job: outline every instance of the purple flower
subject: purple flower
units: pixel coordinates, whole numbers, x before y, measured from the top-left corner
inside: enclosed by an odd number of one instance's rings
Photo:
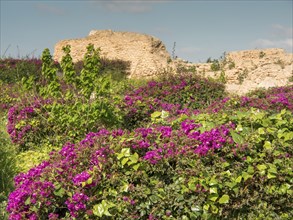
[[[86,204],[85,204],[89,199],[89,197],[82,193],[76,193],[71,197],[73,198],[68,198],[66,202],[65,203],[67,206],[69,210],[72,217],[78,217],[78,212],[86,209]]]
[[[143,158],[144,159],[148,161],[152,164],[156,164],[161,158],[162,160],[162,156],[158,153],[161,153],[162,151],[162,149],[156,149],[158,150],[148,151]]]
[[[49,220],[58,220],[59,216],[58,214],[54,213],[50,213],[48,216]]]
[[[170,126],[163,126],[159,128],[159,130],[161,133],[163,138],[170,137],[171,137],[172,129]]]
[[[73,179],[74,186],[75,185],[81,185],[81,183],[87,181],[91,176],[87,171],[83,171],[82,173],[76,175]]]

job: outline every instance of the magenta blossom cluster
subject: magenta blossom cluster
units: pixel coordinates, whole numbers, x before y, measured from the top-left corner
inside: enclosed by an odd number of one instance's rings
[[[235,129],[235,125],[233,124],[222,125],[212,129],[210,131],[200,132],[201,124],[197,124],[192,120],[184,120],[181,124],[179,129],[174,129],[169,126],[159,126],[151,128],[139,128],[134,131],[134,138],[127,141],[124,144],[129,146],[145,160],[153,164],[155,164],[162,160],[192,153],[201,156],[205,156],[211,151],[215,151],[223,146],[227,144],[234,144],[234,142],[230,135],[230,129]],[[180,145],[177,145],[179,141]]]
[[[11,138],[12,142],[20,145],[24,144],[29,141],[25,138],[31,139],[34,137],[33,134],[35,132],[40,128],[33,123],[34,120],[40,113],[42,106],[45,104],[51,103],[51,100],[45,100],[41,98],[34,98],[33,102],[31,104],[29,100],[24,100],[28,102],[29,103],[23,103],[23,105],[17,104],[11,107],[8,112],[8,116],[7,131]]]
[[[28,173],[24,174],[22,173],[14,178],[16,190],[12,192],[9,196],[9,201],[7,207],[7,211],[11,213],[9,219],[13,220],[16,219],[23,219],[38,220],[37,215],[34,211],[30,210],[30,204],[34,204],[36,205],[40,203],[40,201],[44,201],[40,206],[40,208],[51,205],[51,201],[53,196],[54,186],[52,182],[48,181],[41,181],[40,179],[42,175],[44,169],[46,169],[50,164],[45,161],[36,167],[31,169]]]
[[[89,199],[89,197],[82,193],[76,193],[71,197],[73,198],[68,198],[66,202],[65,203],[67,206],[71,216],[76,218],[77,216],[78,218],[78,212],[83,211],[81,210],[86,210],[86,204]]]
[[[213,102],[206,108],[200,112],[216,113],[220,111],[227,110],[231,110],[239,108],[239,107],[244,108],[251,108],[251,107],[268,111],[280,111],[283,109],[287,109],[293,112],[293,86],[276,87],[269,89],[265,91],[257,91],[257,90],[253,92],[247,96],[242,96],[238,98],[231,98],[227,97]]]
[[[291,111],[293,111],[293,86],[290,86],[286,87],[281,87],[269,90],[263,95],[266,97],[260,97],[262,98],[256,97],[252,97],[242,96],[240,102],[242,107],[251,107],[258,108],[264,110],[272,110],[279,111],[283,109],[287,109]]]

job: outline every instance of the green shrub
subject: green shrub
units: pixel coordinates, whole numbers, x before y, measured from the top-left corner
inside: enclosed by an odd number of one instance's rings
[[[217,60],[213,60],[213,61],[211,65],[211,70],[214,71],[219,71],[221,68],[220,62]]]
[[[99,68],[95,66],[99,64],[98,50],[96,50],[90,45],[84,61],[84,66],[79,76],[75,71],[70,54],[70,47],[64,47],[65,55],[62,60],[61,65],[63,69],[64,77],[58,78],[56,74],[57,70],[48,49],[43,52],[42,59],[43,60],[42,73],[43,78],[47,83],[38,82],[36,86],[31,86],[26,80],[24,86],[27,90],[27,94],[31,94],[27,99],[23,99],[11,108],[8,113],[8,131],[14,143],[18,145],[21,150],[27,150],[37,148],[44,145],[48,145],[58,146],[63,144],[68,141],[72,141],[80,138],[90,131],[96,131],[101,127],[116,127],[120,125],[122,120],[122,113],[118,106],[118,102],[120,102],[120,95],[116,95],[118,86],[116,82],[111,79],[110,75],[99,75]]]
[[[240,85],[241,84],[242,84],[246,78],[247,78],[248,74],[249,73],[247,68],[246,68],[240,73],[238,73],[237,79]]]
[[[40,59],[31,58],[22,59],[18,59],[8,58],[6,59],[0,59],[0,81],[4,82],[5,83],[14,83],[19,82],[21,81],[23,77],[30,78],[28,77],[33,76],[38,79],[40,77],[41,73],[41,67],[42,63]]]
[[[276,218],[291,219],[293,195],[292,187],[293,165],[292,156],[293,128],[292,113],[285,110],[275,114],[250,109],[249,111],[235,111],[231,114],[202,114],[190,116],[183,116],[171,121],[165,120],[169,125],[154,125],[137,129],[131,132],[120,130],[107,131],[103,129],[96,133],[89,133],[84,140],[76,144],[66,144],[60,152],[53,153],[49,160],[32,169],[28,173],[19,175],[15,180],[18,188],[9,196],[8,207],[11,218],[16,217],[45,219],[49,216],[57,218],[98,219],[170,219],[271,219]],[[20,195],[24,195],[21,200],[18,199]],[[49,200],[50,206],[45,205]]]
[[[15,164],[15,157],[16,153],[7,133],[6,132],[5,124],[7,119],[2,116],[1,115],[0,126],[0,168],[1,166],[0,173],[0,194],[7,196],[9,192],[13,189],[13,178],[17,171]]]

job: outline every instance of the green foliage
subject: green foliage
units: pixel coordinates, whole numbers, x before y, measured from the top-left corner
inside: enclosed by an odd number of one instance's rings
[[[7,203],[6,198],[7,197],[2,196],[0,192],[0,219],[5,220],[7,220],[9,215],[8,214],[6,210]]]
[[[0,165],[1,169],[0,170],[0,195],[7,196],[9,192],[13,189],[13,178],[16,173],[17,173],[17,169],[15,165],[16,160],[15,159],[15,155],[16,153],[7,133],[6,132],[5,126],[6,122],[6,118],[2,116],[1,115],[0,126]],[[1,199],[0,202],[2,201]]]
[[[43,145],[43,146],[36,148],[33,150],[29,150],[18,153],[15,157],[15,161],[14,163],[17,168],[18,172],[23,172],[23,173],[27,172],[32,168],[36,166],[42,162],[49,159],[49,153],[54,150],[58,150],[59,148],[48,145]]]
[[[230,70],[234,68],[235,68],[235,62],[231,61],[228,62],[228,67]]]
[[[49,96],[57,97],[61,95],[60,92],[60,83],[58,82],[57,75],[57,67],[54,66],[54,62],[48,48],[47,48],[43,51],[41,59],[42,61],[42,74],[44,78],[46,81],[46,85],[40,87],[40,94],[45,97],[51,97]]]
[[[17,59],[8,58],[6,59],[0,59],[0,81],[1,81],[6,84],[14,83],[19,82],[25,77],[26,78],[33,76],[38,79],[41,75],[41,60],[33,58]]]
[[[219,81],[220,82],[224,84],[227,82],[226,77],[224,70],[222,70],[218,79]]]
[[[259,57],[260,58],[262,58],[266,55],[265,52],[261,51],[260,50]]]
[[[50,160],[54,167],[51,171],[47,169],[42,177],[47,181],[53,181],[55,187],[54,196],[50,201],[54,201],[51,207],[39,208],[28,199],[25,203],[33,210],[37,210],[39,216],[45,217],[54,210],[63,217],[69,217],[69,211],[64,207],[66,214],[58,209],[66,201],[71,201],[75,192],[81,192],[89,197],[86,203],[86,209],[77,213],[77,219],[132,219],[136,217],[142,219],[152,218],[165,219],[249,219],[279,218],[288,219],[293,218],[291,212],[293,193],[292,189],[293,163],[291,159],[293,138],[293,127],[292,112],[286,110],[276,113],[261,111],[252,108],[248,111],[241,111],[235,110],[232,114],[220,113],[211,115],[207,114],[201,114],[188,116],[184,115],[174,120],[165,120],[166,125],[172,126],[172,135],[163,137],[164,133],[156,133],[156,124],[144,129],[151,129],[146,137],[138,130],[130,132],[110,133],[103,130],[96,134],[91,133],[82,142],[72,149],[72,155],[78,155],[74,160],[75,168],[61,166],[68,171],[68,177],[70,181],[59,182],[54,179],[62,176],[53,173],[60,169],[57,164],[72,163],[60,154],[53,154]],[[197,147],[192,144],[191,139],[181,136],[182,123],[192,119],[194,125],[199,124],[203,125],[190,131],[189,135],[198,132],[202,135],[215,132],[217,127],[227,124],[232,125],[230,132],[233,142],[229,141],[213,151],[201,156],[191,152],[187,154],[178,153],[171,156],[162,155],[161,159],[155,163],[146,162],[146,151],[152,152],[159,146],[168,146],[172,142],[178,151],[184,146]],[[71,180],[85,171],[89,176],[79,185],[72,185]],[[93,159],[91,155],[96,152],[99,163],[91,169],[88,169]],[[142,140],[152,143],[150,149],[138,147]],[[158,120],[164,112],[154,112],[151,117]],[[62,152],[67,154],[69,149],[67,144]],[[65,173],[61,178],[67,178]],[[155,120],[154,123],[161,123]]]
[[[78,84],[77,77],[71,55],[70,54],[70,45],[66,45],[68,46],[65,46],[61,49],[63,50],[65,54],[62,58],[61,63],[61,68],[62,68],[65,81],[67,84],[76,86],[77,82]]]
[[[12,125],[19,138],[14,139],[21,149],[28,150],[35,150],[43,146],[50,145],[59,146],[68,141],[76,141],[90,131],[96,131],[102,127],[116,127],[120,125],[122,120],[122,111],[118,108],[118,104],[121,100],[120,91],[120,83],[112,80],[111,75],[106,73],[100,74],[99,64],[100,66],[99,50],[94,49],[93,45],[88,45],[88,50],[85,56],[83,67],[79,76],[76,72],[70,54],[70,46],[64,47],[65,56],[62,58],[61,67],[63,71],[63,78],[58,79],[56,75],[57,68],[52,60],[49,50],[45,49],[42,56],[43,64],[43,74],[45,82],[39,81],[36,88],[29,80],[23,80],[23,86],[28,94],[32,94],[26,101],[15,106],[15,110],[10,113],[11,115],[10,128]],[[24,111],[30,111],[25,114]],[[18,117],[17,114],[23,114]],[[23,118],[20,120],[15,118]],[[62,86],[61,90],[60,82]]]
[[[218,71],[222,68],[221,67],[219,60],[213,60],[213,61],[211,65],[211,70],[214,71]]]
[[[70,213],[65,201],[73,202],[73,195],[83,193],[90,198],[86,203],[86,209],[79,210],[76,219],[244,219],[292,219],[293,193],[292,189],[293,169],[292,152],[293,140],[293,116],[291,110],[279,110],[283,106],[290,108],[291,87],[276,89],[278,93],[262,90],[254,91],[247,97],[226,99],[221,103],[230,107],[218,112],[216,108],[209,114],[204,109],[216,100],[224,98],[224,85],[212,82],[193,75],[161,76],[158,81],[147,82],[141,81],[132,81],[135,86],[129,85],[130,81],[118,83],[121,72],[114,68],[106,68],[99,56],[99,50],[89,44],[82,69],[79,73],[72,61],[69,46],[63,48],[65,54],[61,63],[63,77],[57,78],[57,69],[48,50],[43,52],[43,77],[26,76],[22,81],[25,91],[35,95],[26,99],[8,93],[18,87],[4,87],[0,96],[1,105],[14,106],[9,112],[9,117],[14,123],[15,134],[22,134],[23,138],[20,143],[25,146],[25,150],[17,154],[4,129],[6,122],[3,118],[0,131],[0,219],[8,219],[5,209],[7,196],[13,189],[12,178],[18,172],[26,172],[44,160],[48,160],[52,164],[45,168],[43,176],[34,175],[31,180],[42,184],[45,180],[54,184],[47,190],[52,191],[52,197],[38,197],[35,203],[31,197],[26,197],[24,202],[30,212],[35,212],[42,219],[47,219],[49,213],[59,214],[59,218],[70,219]],[[206,136],[211,140],[219,133],[228,140],[219,138],[220,146],[202,155],[193,153],[205,144],[210,147],[209,141],[199,141]],[[245,103],[251,103],[250,96],[267,103],[270,96],[277,107],[269,111],[246,107]],[[84,172],[90,176],[79,185],[71,181]],[[183,122],[192,121],[194,127],[184,136]],[[126,119],[145,128],[132,130],[135,126],[125,126]],[[131,129],[107,131],[101,128],[120,128],[124,126]],[[152,162],[146,158],[156,153],[159,161]],[[68,144],[58,153],[59,146],[70,140],[75,146]],[[219,80],[225,82],[225,74],[222,70]],[[49,206],[40,205],[46,199],[51,202]],[[225,132],[217,128],[230,125]],[[117,79],[113,79],[112,70],[117,72]],[[244,80],[245,74],[239,78],[239,82]],[[85,134],[89,134],[84,140],[79,142]],[[191,148],[189,154],[183,152]],[[49,156],[51,150],[57,150]]]
[[[238,73],[237,79],[240,85],[241,84],[242,84],[248,75],[248,69],[246,68],[242,71],[244,72]]]
[[[16,161],[16,153],[7,133],[6,132],[5,126],[6,122],[6,118],[1,115],[3,114],[0,114],[0,167],[0,219],[4,220],[8,219],[8,214],[6,210],[7,200],[8,195],[14,188],[13,178],[19,171],[15,165]]]
[[[99,75],[98,75],[100,71],[100,64],[99,49],[95,49],[93,44],[89,44],[87,47],[87,51],[85,55],[84,54],[83,67],[80,77],[80,85],[81,93],[87,98],[89,98],[95,88],[95,81]]]

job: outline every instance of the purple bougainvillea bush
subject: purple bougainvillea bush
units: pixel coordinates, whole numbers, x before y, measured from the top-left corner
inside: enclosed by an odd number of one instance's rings
[[[22,173],[15,177],[15,191],[10,194],[7,210],[10,214],[10,219],[42,219],[77,218],[82,219],[86,216],[91,217],[108,214],[107,212],[99,213],[99,203],[111,207],[111,212],[118,218],[135,218],[135,216],[150,215],[153,207],[145,214],[138,209],[137,205],[141,204],[149,192],[140,198],[140,188],[148,189],[153,183],[143,177],[149,176],[150,180],[158,177],[156,173],[165,172],[162,168],[169,169],[168,174],[173,168],[175,176],[180,174],[176,168],[179,164],[178,159],[184,157],[199,158],[216,153],[224,146],[232,146],[234,142],[231,137],[229,130],[234,128],[233,124],[222,125],[209,131],[201,132],[195,130],[202,126],[190,120],[184,120],[178,129],[174,130],[169,126],[159,126],[152,128],[139,128],[130,133],[122,130],[115,130],[111,132],[107,130],[101,130],[96,133],[89,133],[86,138],[76,145],[68,143],[58,152],[52,152],[49,160],[32,169],[27,173]],[[162,184],[167,186],[172,183],[172,176],[168,176],[166,180],[161,176]],[[198,190],[204,192],[204,188],[198,184]],[[157,179],[156,185],[160,183]],[[123,210],[128,210],[125,214]]]
[[[149,120],[152,112],[164,110],[173,115],[188,114],[196,113],[201,109],[205,108],[215,101],[225,97],[225,88],[224,84],[214,82],[196,75],[188,74],[179,74],[177,75],[168,75],[161,79],[156,81],[151,81],[147,83],[147,85],[136,88],[131,88],[131,91],[126,91],[123,104],[121,106],[122,110],[125,111],[125,128],[131,128],[136,127]]]
[[[291,110],[289,111],[293,112],[293,84],[288,86],[271,88],[267,90],[256,90],[250,93],[245,96],[237,97],[226,97],[221,100],[217,100],[213,102],[206,108],[201,111],[203,112],[216,113],[220,111],[232,111],[236,109],[242,108],[244,109],[255,108],[268,111],[274,112],[278,112],[284,109]]]
[[[83,140],[76,144],[68,143],[58,152],[51,152],[49,160],[30,170],[15,177],[15,189],[9,196],[7,210],[11,219],[148,219],[186,218],[190,219],[219,217],[224,218],[234,218],[238,217],[253,218],[265,215],[291,217],[289,211],[292,206],[292,190],[290,184],[290,180],[292,176],[292,135],[293,129],[292,113],[285,110],[275,115],[253,110],[246,112],[237,112],[230,116],[222,114],[209,119],[204,115],[198,115],[190,117],[183,116],[172,122],[163,126],[154,124],[149,127],[136,128],[132,132],[120,129],[111,131],[102,129],[95,133],[89,133]],[[264,207],[259,212],[258,206]]]

